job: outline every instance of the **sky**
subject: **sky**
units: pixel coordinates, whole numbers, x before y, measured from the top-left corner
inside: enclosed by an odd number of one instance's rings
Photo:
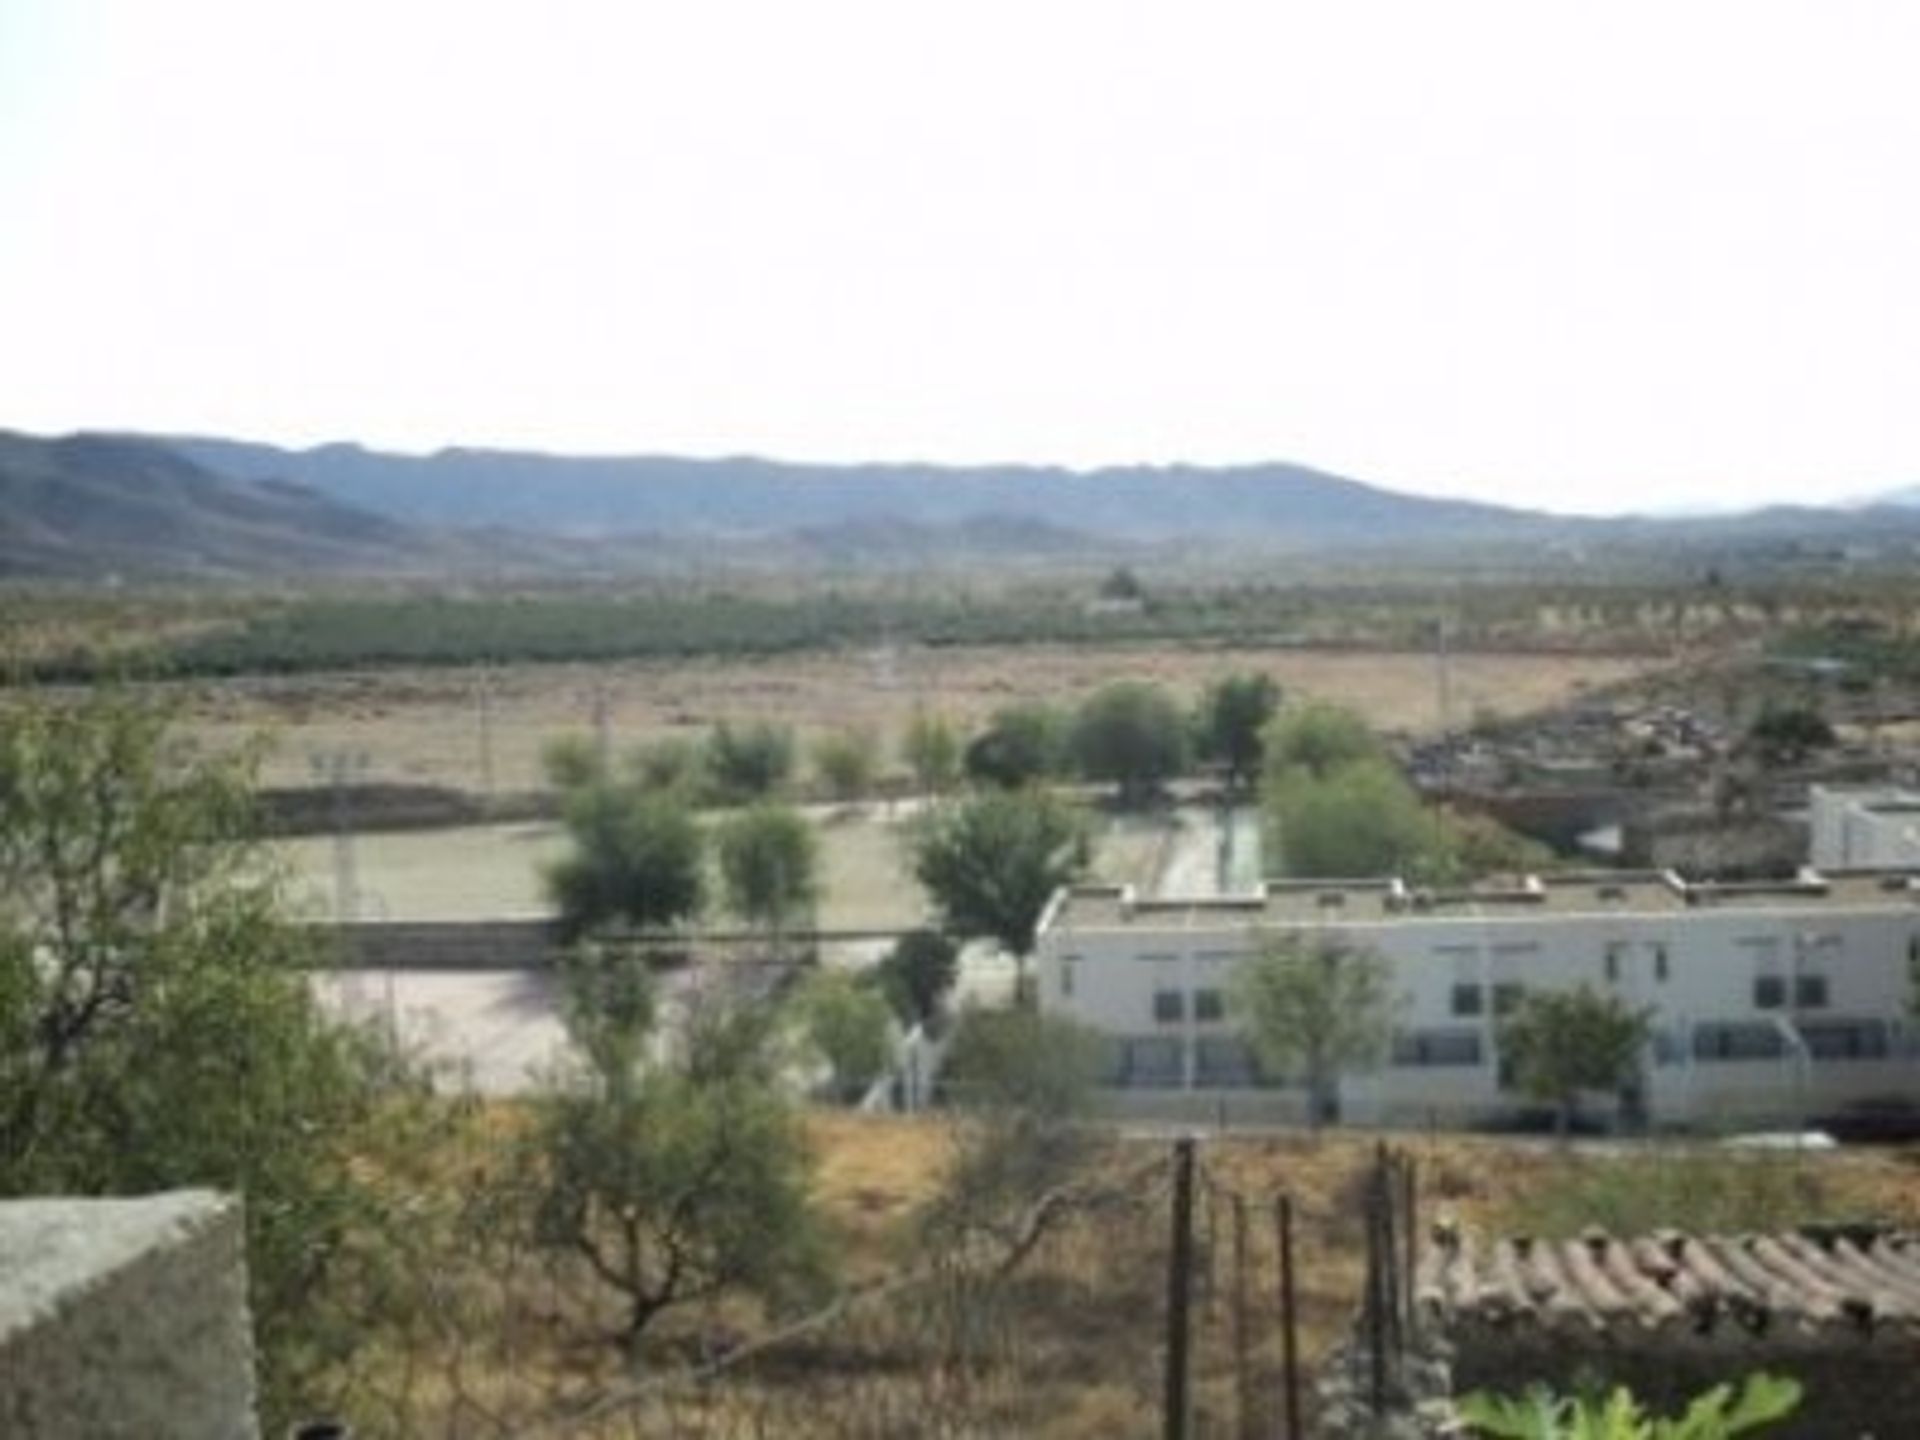
[[[342,439],[413,451],[460,443],[583,452],[1097,464],[1294,460],[1400,488],[1594,513],[1845,500],[1920,481],[1920,5],[1839,0],[1448,0],[1134,4],[1126,0],[526,0],[0,0],[0,425],[43,433],[90,427],[216,433],[302,445]]]

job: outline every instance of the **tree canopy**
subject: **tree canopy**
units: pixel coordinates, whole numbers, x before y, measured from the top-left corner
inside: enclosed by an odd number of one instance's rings
[[[1186,760],[1185,729],[1178,707],[1163,688],[1141,681],[1117,681],[1102,688],[1086,699],[1078,711],[1071,734],[1071,749],[1079,772],[1091,780],[1116,783],[1123,801],[1137,801],[1183,769]]]
[[[1224,676],[1209,685],[1197,707],[1193,724],[1200,755],[1225,765],[1230,786],[1247,785],[1259,772],[1264,752],[1263,737],[1278,708],[1281,691],[1269,675],[1256,671]]]
[[[845,971],[820,969],[810,974],[792,1000],[806,1043],[829,1067],[833,1097],[844,1102],[856,1101],[887,1069],[894,1053],[892,1020],[887,1001],[871,986],[861,984]]]
[[[995,714],[986,729],[974,737],[964,749],[964,766],[967,777],[978,782],[1012,789],[1064,773],[1068,755],[1069,721],[1056,710],[1037,703],[1006,707]]]
[[[935,930],[919,929],[903,934],[877,968],[880,987],[903,1025],[931,1025],[939,1015],[942,1002],[955,983],[958,971],[958,948],[949,937]]]
[[[993,939],[1022,965],[1034,947],[1036,927],[1051,895],[1078,875],[1086,863],[1085,835],[1077,816],[1056,798],[1039,791],[986,791],[943,807],[929,815],[915,842],[915,870],[952,934]]]
[[[1361,716],[1347,707],[1316,701],[1282,711],[1265,730],[1262,738],[1268,786],[1273,786],[1301,770],[1316,778],[1326,778],[1340,768],[1357,762],[1385,761],[1385,749]]]
[[[1571,1127],[1581,1090],[1615,1090],[1630,1078],[1649,1036],[1650,1012],[1631,1008],[1619,997],[1584,984],[1572,990],[1529,990],[1499,1030],[1498,1041],[1503,1057],[1512,1065],[1515,1082],[1531,1097],[1556,1106],[1556,1126],[1563,1133]]]
[[[546,872],[547,890],[558,908],[562,932],[570,939],[618,922],[641,929],[669,926],[698,913],[705,900],[704,837],[688,807],[673,795],[602,782],[575,791],[568,799],[562,818],[571,849]]]
[[[952,725],[945,717],[916,705],[901,739],[901,757],[913,774],[916,785],[923,794],[938,794],[952,787],[959,774],[961,749],[959,738]]]
[[[1300,1077],[1309,1090],[1309,1119],[1313,1125],[1334,1117],[1340,1071],[1376,1067],[1386,1056],[1395,1004],[1390,962],[1373,950],[1348,946],[1336,940],[1278,933],[1266,936],[1258,953],[1240,967],[1231,984],[1232,1014],[1263,1066],[1274,1074]]]
[[[713,728],[705,747],[705,759],[716,796],[726,802],[750,801],[770,796],[788,781],[794,766],[795,738],[791,728],[766,721],[736,727],[724,720]]]
[[[823,735],[813,745],[813,760],[816,771],[831,797],[840,802],[856,801],[871,789],[879,756],[877,739],[870,730],[854,728]]]
[[[813,907],[818,899],[818,841],[810,824],[791,806],[763,803],[733,815],[720,825],[716,838],[726,906],[750,924],[760,926],[777,936]]]

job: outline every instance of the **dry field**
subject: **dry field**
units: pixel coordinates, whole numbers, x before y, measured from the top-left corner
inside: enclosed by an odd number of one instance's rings
[[[1062,1210],[1058,1225],[1007,1280],[962,1293],[934,1284],[905,1293],[876,1291],[822,1322],[723,1364],[706,1385],[673,1383],[676,1366],[696,1366],[700,1320],[664,1350],[638,1386],[608,1357],[555,1337],[556,1293],[446,1319],[501,1332],[461,1335],[468,1372],[457,1388],[510,1424],[445,1430],[430,1387],[410,1418],[421,1433],[629,1436],[1043,1436],[1069,1440],[1157,1434],[1168,1224],[1167,1143],[1143,1137],[1118,1140],[1092,1173],[1107,1198],[1096,1208]],[[1234,1290],[1245,1280],[1254,1433],[1273,1434],[1279,1350],[1274,1200],[1284,1192],[1294,1200],[1303,1356],[1310,1369],[1353,1320],[1363,1264],[1358,1202],[1376,1135],[1205,1137],[1202,1141],[1194,1325],[1197,1435],[1241,1434],[1235,1383]],[[1913,1159],[1891,1151],[1793,1155],[1692,1150],[1559,1150],[1547,1142],[1402,1135],[1388,1138],[1416,1162],[1422,1222],[1446,1215],[1481,1231],[1550,1233],[1540,1197],[1594,1198],[1595,1214],[1625,1193],[1658,1191],[1666,1208],[1635,1202],[1642,1224],[1770,1228],[1815,1218],[1920,1219]],[[858,1285],[895,1281],[928,1257],[916,1240],[919,1211],[937,1192],[953,1149],[946,1122],[817,1114],[809,1121],[817,1154],[815,1186],[846,1281]],[[1249,1223],[1243,1264],[1235,1264],[1233,1196],[1245,1201]],[[1737,1210],[1709,1215],[1689,1198],[1701,1186]],[[741,1340],[764,1332],[744,1311],[727,1318]],[[421,1352],[412,1373],[431,1375],[444,1356]],[[546,1425],[555,1405],[591,1423]],[[1678,1183],[1647,1183],[1663,1169],[1685,1172]]]
[[[497,791],[537,786],[541,747],[555,735],[588,732],[602,709],[616,746],[701,730],[718,721],[776,720],[812,733],[864,726],[881,738],[891,759],[894,738],[917,703],[972,725],[1003,705],[1020,700],[1074,701],[1105,682],[1122,678],[1151,679],[1189,697],[1222,673],[1258,668],[1271,674],[1290,696],[1329,699],[1356,707],[1384,730],[1419,732],[1437,728],[1439,703],[1435,659],[1427,653],[1035,645],[1028,647],[842,652],[771,658],[512,666],[490,672],[411,670],[183,683],[192,721],[203,736],[222,745],[264,729],[277,741],[265,777],[272,784],[310,785],[314,752],[341,749],[367,756],[366,779],[481,789],[488,770]],[[1561,703],[1582,690],[1628,679],[1660,663],[1653,659],[1472,653],[1452,660],[1451,704],[1455,724],[1463,724],[1478,709],[1511,715]]]

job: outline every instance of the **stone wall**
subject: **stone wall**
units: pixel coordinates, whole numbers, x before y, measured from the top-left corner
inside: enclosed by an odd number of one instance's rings
[[[239,1202],[204,1191],[184,1191],[136,1199],[36,1199],[0,1203],[0,1436],[18,1440],[255,1440],[256,1436],[252,1348]]]

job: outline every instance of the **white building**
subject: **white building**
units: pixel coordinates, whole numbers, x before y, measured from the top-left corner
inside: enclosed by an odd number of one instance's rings
[[[1920,867],[1920,793],[1900,787],[1847,788],[1813,785],[1809,793],[1810,863],[1818,869]]]
[[[1271,932],[1323,937],[1377,950],[1391,961],[1399,993],[1391,1060],[1380,1070],[1341,1077],[1341,1116],[1365,1123],[1456,1123],[1490,1118],[1524,1103],[1501,1070],[1496,1022],[1526,987],[1605,986],[1653,1014],[1653,1036],[1637,1080],[1620,1096],[1595,1099],[1643,1112],[1652,1122],[1706,1125],[1796,1121],[1858,1101],[1920,1095],[1920,1030],[1906,1018],[1920,946],[1920,880],[1903,873],[1807,873],[1791,883],[1692,885],[1669,873],[1599,873],[1531,879],[1515,890],[1411,891],[1399,882],[1271,882],[1253,895],[1196,900],[1137,899],[1128,888],[1078,888],[1057,894],[1040,924],[1035,973],[1042,1010],[1079,1020],[1110,1037],[1113,1098],[1133,1113],[1197,1116],[1223,1110],[1247,1118],[1303,1114],[1305,1097],[1262,1076],[1227,1012],[1230,974]]]

